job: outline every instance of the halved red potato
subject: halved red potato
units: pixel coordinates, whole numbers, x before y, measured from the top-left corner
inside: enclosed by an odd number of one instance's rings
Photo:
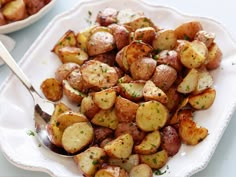
[[[80,108],[80,112],[86,116],[87,118],[92,119],[96,113],[98,113],[100,109],[94,102],[91,95],[87,95],[89,96],[83,98],[81,102]]]
[[[13,0],[15,1],[11,1],[4,5],[1,10],[4,17],[8,20],[12,21],[16,21],[24,19],[26,16],[26,8],[24,0]]]
[[[140,159],[141,163],[147,164],[150,167],[154,169],[159,169],[161,168],[167,163],[168,159],[168,154],[166,150],[163,150],[159,151],[153,154],[147,155],[140,155]]]
[[[133,40],[140,40],[145,43],[152,44],[153,39],[154,40],[156,32],[154,28],[152,27],[142,27],[144,28],[139,28],[136,30],[135,30],[133,38]]]
[[[71,125],[64,130],[62,137],[62,143],[63,147],[67,152],[71,153],[75,153],[81,150],[91,143],[93,139],[94,131],[93,133],[93,128],[89,122],[79,122]]]
[[[166,123],[168,119],[169,115],[169,113],[167,109],[164,105],[159,102],[155,101],[149,101],[141,104],[138,109],[136,115],[136,123],[138,127],[142,130],[146,132],[154,131],[159,129],[163,127]]]
[[[126,8],[128,9],[122,9],[118,12],[117,17],[117,23],[120,24],[125,24],[130,22],[137,18],[142,17],[144,15],[143,12],[137,12],[131,9]]]
[[[151,177],[153,176],[153,172],[151,168],[146,164],[140,164],[132,168],[129,174],[130,177]]]
[[[160,51],[163,50],[169,50],[174,49],[177,43],[177,37],[174,30],[168,29],[163,29],[165,30],[161,30],[157,32],[153,41],[152,44],[153,49],[156,50]]]
[[[215,34],[213,33],[208,32],[203,30],[199,31],[198,31],[195,36],[194,39],[197,40],[198,40],[204,43],[208,49],[210,46],[211,46],[214,41],[215,37]]]
[[[208,88],[210,89],[207,89],[203,92],[197,95],[193,95],[189,97],[189,102],[192,107],[198,110],[204,109],[208,109],[214,102],[216,95],[216,90],[212,88]]]
[[[218,68],[220,65],[222,58],[223,55],[221,50],[217,44],[215,43],[214,43],[209,47],[208,51],[210,52],[208,52],[207,63],[206,65],[207,69],[212,70]]]
[[[102,54],[96,55],[97,56],[93,57],[93,60],[97,60],[103,63],[108,64],[108,65],[113,67],[115,62],[116,54],[117,53],[113,51],[109,51],[111,52],[107,52]]]
[[[128,72],[129,71],[129,67],[127,63],[127,61],[125,55],[125,51],[127,47],[126,45],[125,47],[120,50],[116,55],[116,58],[115,58],[117,65],[118,63],[119,68],[123,70],[124,72]],[[123,57],[125,62],[126,60],[126,63],[123,62]]]
[[[58,80],[61,84],[63,80],[67,78],[67,77],[73,70],[81,68],[80,67],[79,65],[75,63],[72,63],[68,62],[70,63],[65,63],[58,67],[55,73],[55,77],[57,81]]]
[[[113,137],[113,130],[109,128],[100,126],[98,126],[94,128],[94,142],[96,143],[100,143],[106,139],[109,138]]]
[[[168,98],[168,102],[164,105],[168,108],[168,110],[171,112],[176,110],[182,97],[182,95],[178,92],[176,87],[174,86],[170,87],[165,93],[166,94]]]
[[[109,157],[118,158],[127,158],[131,155],[133,147],[133,143],[134,144],[132,136],[129,134],[123,134],[115,139],[104,146],[104,149],[106,153]]]
[[[97,171],[102,165],[106,156],[106,155],[103,149],[98,147],[89,147],[88,149],[83,152],[79,154],[74,156],[74,158],[73,158],[78,168],[82,173],[83,175],[88,176],[94,176],[94,175]]]
[[[81,71],[84,81],[91,85],[95,87],[102,88],[108,88],[113,86],[117,83],[118,79],[118,75],[114,67],[110,67],[110,66],[104,63],[94,60],[90,60],[81,66]]]
[[[187,22],[180,25],[175,29],[175,33],[178,39],[182,39],[192,41],[197,33],[198,32],[202,30],[203,30],[203,28],[200,22],[198,21],[189,21],[191,22]]]
[[[94,177],[129,177],[128,173],[123,169],[117,166],[107,166],[103,167],[104,168],[98,170],[95,175]]]
[[[133,78],[126,74],[124,76],[119,78],[118,83],[129,83],[134,80],[133,79]]]
[[[179,127],[179,135],[182,141],[187,144],[190,145],[195,145],[197,144],[206,138],[208,134],[208,130],[206,128],[202,127],[201,127],[195,123],[192,119],[188,118],[183,118],[180,120]]]
[[[104,10],[98,12],[96,19],[96,22],[100,24],[102,26],[107,26],[114,23],[117,23],[117,17],[118,11],[116,9],[112,8],[107,8],[103,9]]]

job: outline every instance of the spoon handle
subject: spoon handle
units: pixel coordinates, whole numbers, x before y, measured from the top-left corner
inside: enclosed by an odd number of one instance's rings
[[[0,56],[1,58],[5,63],[15,74],[29,90],[33,90],[31,89],[33,88],[27,77],[23,72],[18,66],[14,59],[13,58],[5,47],[0,40]]]

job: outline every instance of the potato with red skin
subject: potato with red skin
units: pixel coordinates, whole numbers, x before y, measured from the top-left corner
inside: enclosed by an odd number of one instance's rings
[[[4,6],[1,10],[3,15],[7,20],[12,21],[18,21],[23,19],[27,16],[26,11],[26,6],[24,0],[13,0],[15,1],[11,1],[4,5]]]
[[[130,69],[131,75],[134,80],[149,80],[153,74],[155,70],[157,62],[151,58],[148,57],[144,57],[140,59],[135,61],[131,64]]]
[[[171,126],[166,126],[161,132],[161,147],[166,150],[169,156],[173,156],[174,155],[179,151],[181,144],[181,140],[176,130]]]
[[[117,54],[113,51],[105,53],[97,55],[92,59],[95,60],[100,61],[100,62],[108,64],[110,66],[114,66],[116,55]]]
[[[215,43],[214,43],[209,47],[208,52],[207,62],[209,62],[206,65],[207,69],[211,70],[215,69],[219,67],[222,59],[223,54],[221,50],[217,44]]]
[[[0,26],[7,24],[7,21],[3,15],[1,11],[0,13]]]
[[[157,61],[158,66],[160,64],[165,64],[170,66],[174,68],[178,72],[180,72],[182,69],[182,65],[178,57],[178,53],[174,50],[165,50],[161,51],[158,55],[154,56],[154,57]]]
[[[63,80],[66,79],[69,74],[74,70],[80,68],[80,66],[78,64],[74,63],[65,63],[61,65],[57,68],[57,69],[55,73],[55,77],[57,81],[58,80],[61,84]]]
[[[167,65],[162,64],[157,66],[151,79],[155,84],[158,87],[164,91],[168,90],[170,88],[177,78],[177,74],[176,70],[172,67]]]
[[[215,34],[213,33],[208,32],[203,30],[200,31],[196,33],[198,34],[196,34],[194,39],[197,40],[198,40],[204,43],[208,49],[210,46],[211,46],[214,41],[215,37]]]
[[[101,142],[107,138],[112,137],[113,135],[113,130],[109,128],[105,127],[95,127],[94,129],[95,141],[96,143],[100,143]]]
[[[108,27],[112,29],[112,33],[115,39],[116,46],[118,50],[122,50],[121,49],[129,44],[129,32],[124,26],[115,24],[110,25]]]
[[[107,8],[102,11],[99,11],[98,16],[97,14],[96,22],[97,22],[102,26],[107,26],[109,25],[117,22],[117,17],[118,11],[116,9],[112,8]]]
[[[30,15],[32,15],[36,13],[47,4],[42,0],[24,0],[24,1],[26,5],[27,13]]]
[[[129,123],[119,123],[115,131],[115,137],[119,137],[120,135],[128,133],[133,137],[134,143],[135,144],[137,145],[138,144],[142,141],[145,136],[145,133],[143,131],[139,130],[135,123],[131,123],[133,122]]]
[[[168,98],[168,102],[164,105],[168,108],[169,112],[170,110],[171,112],[176,110],[179,104],[182,97],[180,93],[178,91],[177,93],[177,88],[173,86],[171,87],[165,92]]]

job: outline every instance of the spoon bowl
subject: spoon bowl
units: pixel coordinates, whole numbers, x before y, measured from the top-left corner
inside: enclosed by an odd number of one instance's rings
[[[34,113],[35,129],[39,142],[50,151],[59,155],[66,157],[70,157],[71,155],[62,148],[58,147],[51,142],[49,138],[47,129],[47,125],[54,111],[55,107],[57,103],[54,103],[48,100],[41,97],[34,88],[27,77],[20,68],[15,61],[8,51],[2,43],[0,40],[0,56],[1,58],[5,63],[19,79],[30,93],[34,101]]]

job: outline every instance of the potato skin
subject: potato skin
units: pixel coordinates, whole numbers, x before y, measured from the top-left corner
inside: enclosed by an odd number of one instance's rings
[[[109,25],[117,22],[117,17],[116,19],[118,12],[116,9],[112,8],[107,8],[102,11],[99,11],[98,16],[97,14],[96,22],[97,22],[102,26],[107,26]]]
[[[16,21],[24,19],[26,16],[26,9],[25,5],[24,0],[14,0],[16,1],[12,1],[8,3],[3,7],[2,12],[5,18],[11,21]]]
[[[164,91],[168,90],[170,88],[177,78],[177,73],[175,69],[170,66],[162,64],[157,66],[151,79],[155,84],[158,87]]]
[[[94,129],[95,141],[96,143],[100,143],[101,142],[107,138],[111,137],[113,136],[113,132],[112,129],[105,127],[95,127]]]
[[[220,65],[222,58],[223,55],[221,50],[216,43],[213,43],[209,48],[208,59],[207,57],[208,63],[206,65],[207,69],[212,70],[218,68]]]
[[[130,67],[130,71],[133,79],[136,80],[149,80],[153,74],[155,70],[156,66],[156,61],[151,58],[145,57],[144,58],[137,60],[132,63]]]
[[[171,126],[167,126],[163,128],[161,132],[161,147],[166,150],[169,156],[172,156],[176,154],[179,150],[181,145],[181,141],[179,136],[176,130]]]
[[[81,67],[78,64],[74,63],[65,63],[63,64],[57,68],[57,69],[55,73],[55,77],[61,84],[63,80],[67,78],[68,75],[75,69],[77,69]]]

